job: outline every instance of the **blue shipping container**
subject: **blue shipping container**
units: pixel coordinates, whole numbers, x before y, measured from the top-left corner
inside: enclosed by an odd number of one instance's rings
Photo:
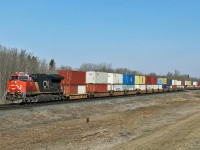
[[[162,78],[158,78],[157,80],[157,84],[162,85]]]
[[[167,82],[168,85],[172,85],[172,79],[168,79]]]
[[[123,84],[127,85],[131,85],[135,84],[135,77],[136,76],[132,75],[123,74]]]
[[[163,89],[168,88],[170,88],[170,85],[163,85]]]

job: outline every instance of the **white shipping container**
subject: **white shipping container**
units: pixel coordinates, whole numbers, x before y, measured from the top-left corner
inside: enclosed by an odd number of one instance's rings
[[[108,74],[108,83],[111,84],[122,84],[123,82],[123,74],[109,73]]]
[[[113,89],[113,85],[109,84],[107,86],[107,90],[110,91],[114,90]]]
[[[107,80],[108,76],[108,73],[102,72],[96,72],[96,82],[94,83],[99,84],[107,84],[108,82],[108,78]]]
[[[155,87],[152,85],[146,85],[146,89],[153,89]]]
[[[135,89],[138,90],[140,89],[140,85],[135,85]]]
[[[113,90],[116,91],[123,91],[123,86],[121,85],[113,85]]]
[[[198,82],[193,82],[193,85],[196,86],[198,85]]]
[[[180,86],[181,86],[181,81],[177,81],[177,85]]]
[[[146,85],[139,85],[140,90],[146,90]]]
[[[86,92],[86,86],[82,85],[79,85],[78,88],[78,94],[85,94]]]
[[[172,80],[172,85],[177,85],[177,80]]]
[[[87,71],[86,74],[86,83],[91,83],[95,84],[96,78],[96,73],[93,71]]]
[[[160,89],[163,89],[162,85],[158,85],[159,90]]]
[[[185,85],[188,85],[188,81],[185,81]]]
[[[135,90],[135,85],[123,85],[123,90],[127,90],[132,91],[130,90]]]
[[[157,85],[153,85],[153,89],[158,89],[160,87]]]
[[[108,74],[104,72],[97,72],[91,71],[87,71],[86,74],[86,83],[101,84],[107,84],[108,82]]]

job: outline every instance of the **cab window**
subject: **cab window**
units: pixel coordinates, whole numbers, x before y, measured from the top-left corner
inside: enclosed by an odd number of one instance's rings
[[[11,76],[9,80],[11,81],[14,80],[18,79],[18,76]]]
[[[19,80],[23,81],[27,81],[28,80],[28,76],[19,76]]]

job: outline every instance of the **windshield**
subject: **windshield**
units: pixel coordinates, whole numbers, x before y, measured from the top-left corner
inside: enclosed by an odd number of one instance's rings
[[[9,81],[18,79],[22,81],[27,81],[28,80],[28,76],[11,76],[10,79],[11,80]]]
[[[19,80],[23,81],[27,81],[28,80],[28,76],[19,76]]]
[[[12,80],[18,79],[18,76],[11,76],[10,78],[10,82]]]

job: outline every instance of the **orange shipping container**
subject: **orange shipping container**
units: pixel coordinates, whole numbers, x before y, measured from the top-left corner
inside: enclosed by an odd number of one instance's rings
[[[87,93],[96,92],[107,92],[107,84],[87,84],[86,87],[86,91]]]
[[[62,70],[58,70],[58,74],[64,77],[64,78],[61,82],[61,84],[72,85],[84,85],[86,82],[86,73],[84,72],[78,71]]]

